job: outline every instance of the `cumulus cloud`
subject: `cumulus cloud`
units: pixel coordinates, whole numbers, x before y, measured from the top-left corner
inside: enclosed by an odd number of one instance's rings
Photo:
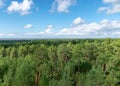
[[[45,33],[51,33],[52,31],[53,26],[51,25],[49,25],[44,32]]]
[[[79,17],[74,20],[72,25],[77,25],[85,23],[84,22],[84,20]]]
[[[8,36],[15,36],[15,34],[11,33],[7,34],[4,35]]]
[[[26,33],[23,35],[54,35],[51,33],[53,33],[52,29],[53,31],[53,25],[48,25],[46,29],[43,31],[32,33]]]
[[[69,34],[74,35],[72,34],[76,35],[74,34],[78,35],[82,35],[85,34],[83,35],[91,34],[89,35],[93,34],[91,35],[95,34],[93,35],[101,34],[102,36],[102,33],[112,33],[114,31],[120,31],[120,21],[111,21],[104,19],[106,20],[103,20],[98,23],[95,22],[87,24],[88,23],[79,24],[75,26],[67,28],[62,29],[59,33],[60,34],[64,34],[71,35]]]
[[[32,24],[28,24],[24,26],[25,29],[29,29],[32,28]]]
[[[55,0],[52,5],[52,7],[50,11],[50,12],[54,12],[56,9],[59,13],[60,12],[68,13],[69,12],[69,8],[73,5],[75,4],[76,0]]]
[[[12,33],[8,33],[6,34],[0,33],[0,37],[7,36],[8,37],[12,37],[16,35]]]
[[[104,7],[99,7],[98,10],[99,12],[103,11],[101,12],[105,11],[107,14],[111,14],[118,13],[120,12],[120,0],[103,0],[103,3],[109,5]]]
[[[114,31],[116,32],[112,32],[112,35],[120,35],[120,31]]]
[[[59,29],[61,30],[56,31],[53,27],[52,25],[49,25],[45,30],[41,32],[41,31],[37,33],[30,33],[26,35],[34,35],[41,36],[45,37],[45,36],[49,37],[53,37],[51,38],[56,37],[54,38],[59,37],[68,37],[66,38],[71,37],[78,37],[76,38],[85,37],[112,37],[117,35],[117,36],[119,35],[120,37],[120,21],[116,20],[117,21],[112,21],[105,19],[103,19],[103,20],[99,22],[95,22],[87,23],[83,22],[81,23],[80,21],[76,23],[74,23],[76,24],[72,26],[70,25],[71,26],[64,28]],[[72,25],[74,21],[82,20],[83,19],[79,17],[75,19],[74,19],[72,23]]]
[[[5,34],[0,33],[0,36],[3,36]]]
[[[32,0],[23,0],[23,2],[13,1],[12,1],[10,5],[7,9],[8,13],[11,13],[16,12],[21,14],[19,15],[25,15],[30,13],[30,10],[33,3]]]
[[[120,35],[119,32],[120,34],[120,21],[110,21],[106,19],[103,20],[99,22],[86,23],[78,24],[78,25],[66,28],[64,28],[58,32],[54,34],[58,36],[62,36],[67,37],[65,36],[70,37],[111,37],[115,35]]]
[[[4,0],[0,0],[0,7],[4,6],[3,5]]]

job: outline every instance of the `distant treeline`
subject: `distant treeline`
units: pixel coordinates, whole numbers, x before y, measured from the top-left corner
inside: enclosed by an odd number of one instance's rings
[[[27,39],[29,40],[21,39],[20,40],[18,39],[13,40],[15,39],[8,39],[10,40],[4,39],[5,40],[0,40],[0,45],[6,47],[20,45],[25,45],[28,44],[26,45],[39,44],[37,43],[41,44],[50,45],[55,45],[55,46],[60,44],[63,43],[67,43],[71,42],[72,44],[83,43],[87,41],[90,42],[92,42],[96,40],[100,42],[104,40],[102,39],[89,39],[85,38],[87,39]],[[105,39],[109,39],[111,38],[107,38]],[[114,40],[116,39],[112,39],[110,40]]]

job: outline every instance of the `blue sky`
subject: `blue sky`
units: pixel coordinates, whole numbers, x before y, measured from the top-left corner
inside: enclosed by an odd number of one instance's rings
[[[0,38],[97,38],[116,37],[120,37],[120,0],[0,0]]]

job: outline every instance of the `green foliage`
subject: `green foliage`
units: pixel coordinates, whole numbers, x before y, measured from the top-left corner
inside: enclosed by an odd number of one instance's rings
[[[89,72],[87,75],[86,86],[104,86],[105,76],[103,72],[102,71],[101,67],[97,66],[98,67],[93,66],[93,67]]]
[[[75,75],[75,83],[73,83],[77,86],[86,86],[86,82],[87,84],[86,79],[86,75],[84,74],[79,73],[81,72],[77,72]]]
[[[58,86],[58,81],[53,79],[51,81],[50,79],[49,86]]]
[[[49,86],[49,80],[48,76],[44,76],[46,75],[42,76],[39,82],[39,86]]]
[[[49,40],[20,40],[4,41],[0,41],[0,86],[120,86],[120,66],[119,68],[120,62],[120,39],[64,39],[60,40],[53,39]]]
[[[31,64],[32,59],[31,61],[30,59],[32,58],[26,57],[25,60],[19,59],[18,58],[18,63],[15,74],[15,80],[14,78],[15,83],[14,81],[14,86],[17,86],[15,85],[20,86],[22,86],[20,85],[25,86],[33,86],[34,84],[34,65]]]

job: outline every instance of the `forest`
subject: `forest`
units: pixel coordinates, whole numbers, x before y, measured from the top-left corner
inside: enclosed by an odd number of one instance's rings
[[[32,40],[1,40],[0,43],[0,86],[120,86],[120,39],[105,38],[103,39],[52,39]]]

